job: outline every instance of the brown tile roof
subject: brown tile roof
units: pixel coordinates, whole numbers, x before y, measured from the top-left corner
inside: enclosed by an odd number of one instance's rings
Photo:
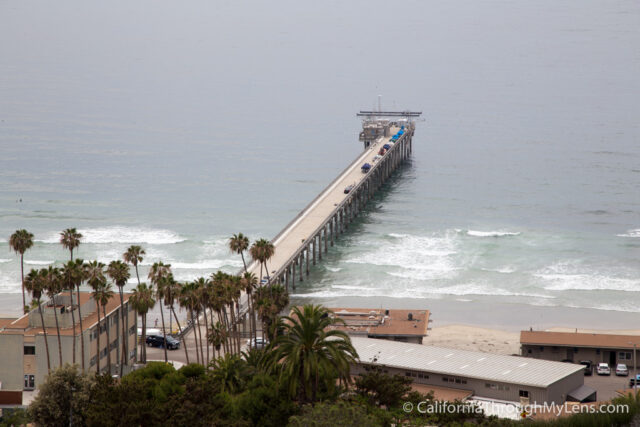
[[[384,309],[356,308],[330,308],[336,316],[344,320],[348,324],[345,326],[337,326],[333,328],[342,330],[348,333],[361,333],[371,337],[400,336],[426,336],[428,326],[429,314],[429,310],[409,310],[389,309],[388,317],[386,317]],[[412,320],[407,320],[410,313],[412,314]]]
[[[18,320],[15,318],[0,318],[0,328],[2,328],[10,324],[16,320]]]
[[[520,338],[520,343],[530,345],[547,345],[556,346],[579,347],[614,348],[615,349],[633,349],[633,343],[640,349],[640,336],[636,335],[619,335],[607,334],[585,333],[557,332],[535,331],[521,331]]]
[[[13,321],[4,326],[5,329],[0,331],[0,334],[33,336],[44,333],[42,328],[33,328],[29,327],[29,313],[17,319],[12,319]],[[83,327],[85,331],[96,325],[98,321],[98,314],[96,310],[88,314],[83,312]],[[60,335],[65,336],[80,335],[80,325],[76,316],[76,323],[75,327],[60,328]],[[120,304],[119,293],[115,291],[114,297],[110,299],[106,306],[107,315],[119,307]],[[91,297],[91,292],[80,292],[80,304],[86,303]],[[47,327],[47,334],[58,334],[55,328]],[[131,295],[130,293],[123,293],[123,302],[127,302]],[[100,309],[100,320],[103,321],[102,306]],[[0,323],[0,329],[3,327]],[[34,313],[31,315],[39,315]]]

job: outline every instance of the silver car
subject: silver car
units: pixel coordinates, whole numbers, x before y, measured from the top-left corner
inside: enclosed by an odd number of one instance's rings
[[[626,364],[617,364],[615,372],[616,376],[628,376],[629,372],[628,367],[627,368]]]
[[[599,375],[609,375],[611,374],[611,370],[608,364],[609,363],[600,363],[597,365],[596,372]]]

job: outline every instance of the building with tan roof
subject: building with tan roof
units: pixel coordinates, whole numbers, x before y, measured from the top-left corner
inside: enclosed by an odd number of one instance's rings
[[[331,328],[342,330],[352,336],[356,336],[422,344],[424,337],[428,334],[429,310],[372,309],[368,308],[330,308],[335,317],[344,321],[344,325],[336,325]]]
[[[640,348],[640,335],[623,335],[596,333],[566,332],[531,331],[521,331],[520,340],[522,356],[540,359],[559,361],[571,361],[577,363],[583,360],[589,360],[595,363],[605,362],[614,367],[619,363],[626,364],[629,369],[633,369],[635,349]]]
[[[55,318],[56,314],[60,330],[60,341],[62,349],[62,364],[73,362],[73,340],[76,342],[76,363],[82,367],[81,333],[84,337],[84,364],[87,371],[96,371],[99,357],[101,372],[107,371],[108,351],[110,354],[113,374],[119,373],[123,342],[122,335],[120,298],[117,291],[105,307],[106,317],[100,309],[100,327],[98,331],[98,316],[97,305],[90,292],[81,292],[79,302],[75,292],[71,298],[68,291],[55,296],[53,301],[41,304],[45,330],[42,324],[39,308],[37,308],[17,319],[0,319],[0,386],[1,390],[32,390],[41,385],[48,373],[47,356],[44,331],[46,331],[51,370],[60,366],[58,339]],[[124,304],[122,308],[125,314],[127,366],[131,366],[136,359],[137,325],[137,313],[129,308],[129,294],[124,294]],[[82,314],[83,330],[79,329],[79,310]],[[100,349],[98,349],[98,334],[100,334]],[[75,328],[72,319],[72,311],[75,318]],[[108,330],[110,342],[106,339]]]

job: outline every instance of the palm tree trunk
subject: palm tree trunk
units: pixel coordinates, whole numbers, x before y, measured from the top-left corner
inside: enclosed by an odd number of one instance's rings
[[[200,358],[198,350],[198,336],[195,323],[194,320],[194,314],[192,309],[190,309],[191,322],[193,329],[194,339],[195,343],[196,363],[200,364]]]
[[[163,347],[164,349],[165,363],[169,362],[168,361],[167,348],[166,334],[164,317],[163,312],[163,303],[161,297],[160,300],[160,308],[162,324],[164,341]]]
[[[100,310],[98,305],[98,317],[97,338],[97,354],[96,369],[96,373],[99,374],[100,372],[100,362],[101,354],[100,337],[101,333],[100,314]]]
[[[23,253],[21,253],[21,274],[22,294],[23,306],[22,310],[25,315],[28,312],[26,308],[26,299],[25,295],[24,278],[24,268]]]
[[[208,333],[209,327],[207,312],[207,308],[205,306],[203,311],[204,315],[205,327],[206,334]],[[206,349],[207,364],[211,359],[210,358],[209,341],[207,338],[205,341]]]
[[[72,359],[74,366],[76,363],[76,348],[75,323],[75,317],[73,303],[73,286],[74,285],[70,284],[70,289],[69,293],[71,302],[72,327],[73,332],[72,335],[73,344],[72,345]]]
[[[128,356],[128,351],[127,347],[128,341],[126,333],[128,327],[125,331],[124,309],[123,296],[123,291],[122,287],[119,287],[119,291],[121,304],[120,306],[122,337],[121,347],[122,349],[120,368],[119,374],[121,379],[123,375],[123,365],[127,364]]]
[[[187,349],[186,341],[183,336],[182,331],[182,329],[178,319],[173,305],[171,305],[170,309],[173,314],[177,324],[184,349],[187,364],[190,364],[189,357]]]
[[[202,337],[199,319],[199,313],[197,313],[196,316],[197,332],[199,336],[200,346],[200,357],[203,365],[206,366],[202,347]]]
[[[236,343],[236,350],[239,355],[240,352],[240,342],[238,330],[237,325],[237,321],[235,320],[239,320],[239,317],[233,318],[234,317],[232,314],[232,322],[233,322],[232,326],[233,330],[234,340]],[[233,315],[233,311],[234,307],[233,308],[234,303],[232,303],[231,310],[231,311]]]
[[[240,252],[242,259],[245,272],[246,274],[247,270],[247,267],[243,253],[243,251]]]
[[[107,353],[108,373],[110,377],[111,375],[111,361],[110,332],[109,319],[107,318],[106,309],[106,305],[103,305],[103,319],[105,319],[106,332],[107,340]]]
[[[136,273],[138,284],[139,286],[140,284],[140,279],[139,277],[138,266],[136,262],[135,267]]]
[[[51,370],[50,355],[48,343],[48,339],[45,325],[44,320],[42,308],[41,303],[39,298],[38,301],[38,307],[40,314],[42,325],[44,335],[46,352],[47,354],[47,360],[48,372],[52,371]]]
[[[71,248],[70,251],[70,258],[72,262],[73,260],[73,248]]]
[[[78,283],[76,286],[76,291],[78,303],[79,321],[80,326],[81,348],[81,357],[82,367],[83,373],[85,370],[85,352],[84,335],[84,331],[82,323],[81,307],[80,298],[80,286]]]
[[[142,363],[146,364],[146,329],[147,317],[147,313],[145,312],[142,318],[142,336],[141,347]]]
[[[60,330],[57,315],[57,310],[55,300],[55,295],[52,299],[52,302],[54,311],[54,315],[56,326],[58,340],[59,354],[59,367],[63,366],[62,365],[62,348],[61,343]]]

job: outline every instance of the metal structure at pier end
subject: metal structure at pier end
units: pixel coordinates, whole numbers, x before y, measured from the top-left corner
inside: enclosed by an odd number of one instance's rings
[[[309,273],[310,265],[315,265],[326,254],[337,238],[347,230],[348,226],[395,170],[408,159],[412,152],[413,146],[412,142],[415,129],[415,119],[421,116],[422,112],[404,111],[362,111],[356,115],[363,118],[363,129],[359,137],[364,146],[364,151],[288,224],[272,241],[276,252],[267,265],[269,271],[261,278],[261,282],[280,283],[294,290],[297,282],[302,282]],[[257,277],[260,273],[260,265],[254,261],[249,268]]]

